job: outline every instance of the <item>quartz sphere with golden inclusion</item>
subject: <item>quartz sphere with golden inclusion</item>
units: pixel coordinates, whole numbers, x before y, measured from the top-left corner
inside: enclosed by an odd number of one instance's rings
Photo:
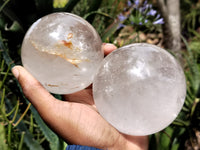
[[[102,42],[98,34],[94,28],[86,21],[80,17],[72,14],[62,12],[64,13],[54,13],[43,17],[38,20],[30,27],[25,36],[23,41],[21,54],[23,66],[49,91],[53,93],[60,94],[64,94],[73,93],[81,90],[85,88],[91,84],[99,66],[104,57],[101,47]]]
[[[103,61],[97,74],[94,79],[93,86],[93,94],[95,103],[100,114],[112,125],[121,132],[130,135],[147,135],[152,134],[161,130],[168,126],[177,116],[183,105],[186,94],[186,85],[184,73],[180,65],[172,55],[163,49],[153,45],[140,43],[141,44],[131,44],[120,48],[108,55]]]

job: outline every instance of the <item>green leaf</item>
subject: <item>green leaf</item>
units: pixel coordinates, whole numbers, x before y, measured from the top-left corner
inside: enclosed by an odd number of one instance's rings
[[[63,10],[63,11],[70,12],[71,12],[76,5],[80,0],[69,0],[67,4]]]
[[[3,39],[1,35],[1,31],[0,33],[0,50],[2,51],[3,57],[3,58],[8,66],[11,66],[11,68],[15,65],[11,58],[10,57],[8,53],[7,49],[4,44],[3,41]]]
[[[59,150],[60,148],[60,143],[58,142],[60,142],[57,135],[50,129],[48,127],[41,118],[40,116],[34,107],[31,106],[30,109],[32,113],[34,118],[40,129],[43,133],[47,140],[49,141],[51,150]]]
[[[31,106],[30,109],[38,125],[46,138],[49,142],[50,144],[50,148],[53,150],[57,150],[62,149],[61,146],[58,136],[50,129],[48,127],[41,118],[40,116],[34,107]],[[3,56],[6,61],[6,64],[9,65],[13,66],[15,65],[12,61],[12,60],[9,55],[7,51],[7,49],[3,43],[1,36],[0,37],[0,49],[2,50]],[[26,137],[31,135],[27,129],[23,126],[22,125],[18,127],[21,128],[22,131],[24,131],[24,130],[29,133],[29,135],[25,134],[25,140],[27,139]],[[20,91],[27,103],[28,103],[28,101],[24,95],[20,86],[18,82],[16,81]],[[25,141],[29,144],[30,139],[29,141],[28,139],[28,141]]]
[[[160,138],[160,147],[161,145],[160,149],[165,150],[166,150],[170,147],[172,139],[171,138],[174,131],[173,128],[169,127],[167,128],[161,133]]]
[[[3,123],[4,122],[0,122],[0,149],[3,150],[7,150],[8,148],[7,144],[5,142],[6,137],[5,136],[5,129]]]
[[[126,19],[122,21],[118,20],[120,19],[115,19],[113,23],[107,28],[103,34],[102,39],[103,42],[106,42],[108,38],[110,38],[117,30],[120,24],[123,24],[126,20]],[[133,8],[130,8],[128,12],[130,13],[125,14],[124,17],[127,18],[128,18],[129,14],[131,14],[133,10]]]
[[[7,4],[7,2],[8,4],[10,0],[6,0],[0,7],[0,13],[2,11]]]
[[[20,29],[20,31],[24,31],[23,28],[22,23],[18,17],[16,16],[15,12],[14,12],[10,9],[6,7],[3,9],[3,14],[13,22],[13,27],[15,27],[15,30],[17,26],[17,29]],[[5,29],[5,26],[4,27]]]
[[[90,0],[90,4],[88,12],[90,12],[97,11],[99,8],[102,2],[102,0]],[[95,17],[95,14],[93,14],[87,17],[87,21],[91,23],[91,25]]]
[[[53,0],[53,7],[56,8],[64,8],[66,5],[68,1],[69,0]]]
[[[107,28],[102,37],[102,41],[105,42],[106,42],[107,38],[111,37],[116,31],[119,25],[120,25],[120,21],[116,20]]]
[[[6,31],[17,32],[23,32],[23,30],[20,25],[17,21],[14,21],[10,27],[9,28],[7,24],[5,25],[5,29]]]
[[[103,12],[97,11],[93,11],[88,13],[83,17],[83,18],[87,20],[87,18],[91,15],[96,14],[101,15],[105,17],[107,17],[111,19],[114,19],[108,14]]]

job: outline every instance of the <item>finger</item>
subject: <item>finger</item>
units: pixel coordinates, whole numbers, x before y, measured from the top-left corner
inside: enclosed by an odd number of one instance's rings
[[[104,51],[104,54],[107,55],[116,49],[118,48],[113,44],[109,43],[103,43],[102,47]]]
[[[73,102],[82,103],[86,104],[91,105],[95,108],[97,107],[94,106],[94,102],[92,94],[92,90],[90,89],[86,89],[82,90],[78,92],[72,94],[68,94],[63,96],[65,100],[67,100],[69,102]]]
[[[12,69],[14,75],[19,82],[22,88],[25,95],[35,107],[41,116],[48,125],[57,133],[67,141],[69,141],[75,144],[86,145],[99,148],[109,148],[113,147],[113,149],[121,149],[126,143],[122,135],[121,137],[118,132],[111,126],[93,109],[87,105],[76,103],[70,103],[57,100],[28,72],[21,66],[17,66]],[[133,144],[131,147],[137,146]]]
[[[20,66],[14,66],[16,67],[12,68],[12,71],[14,75],[19,82],[22,88],[23,92],[25,95],[38,111],[42,116],[53,106],[56,99],[36,80],[33,76],[22,67]]]
[[[68,94],[63,96],[65,100],[72,102],[85,103],[91,105],[95,106],[94,105],[94,101],[92,95],[92,90],[91,92],[92,86],[91,84],[89,87],[84,90],[71,94]],[[109,43],[105,43],[102,45],[103,51],[104,49],[104,54],[107,55],[113,51],[117,48],[115,45]]]
[[[22,88],[25,95],[35,107],[45,122],[57,133],[67,141],[68,140],[75,144],[86,145],[96,147],[107,147],[112,146],[117,136],[120,134],[113,128],[93,109],[90,106],[77,103],[70,103],[57,100],[45,89],[43,87],[34,77],[21,66],[17,66],[12,69],[13,74],[19,82]]]

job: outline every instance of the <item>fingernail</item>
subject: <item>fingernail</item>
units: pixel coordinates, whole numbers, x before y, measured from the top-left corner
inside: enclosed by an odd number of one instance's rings
[[[118,48],[113,44],[109,43],[105,43],[104,46],[104,48],[111,50],[109,49],[113,50]]]
[[[12,71],[12,72],[16,79],[17,78],[18,79],[19,74],[19,70],[17,68],[13,67],[11,71]]]
[[[113,44],[109,43],[103,43],[104,46],[115,46]]]

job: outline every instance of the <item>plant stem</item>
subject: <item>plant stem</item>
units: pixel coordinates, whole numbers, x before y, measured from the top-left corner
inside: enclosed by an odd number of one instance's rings
[[[17,106],[16,104],[15,106],[10,112],[6,114],[6,117],[8,117],[16,110]]]
[[[15,114],[14,115],[11,121],[12,124],[15,120],[16,119],[19,108],[19,101],[18,99],[16,106]]]
[[[0,8],[0,13],[6,5],[10,0],[6,0]]]
[[[44,137],[38,142],[41,144],[47,139]]]
[[[1,100],[0,109],[3,107],[5,95],[5,88],[3,88],[2,97],[1,95]]]
[[[19,145],[18,150],[22,150],[23,143],[24,139],[25,132],[22,132],[20,141]]]
[[[29,129],[30,133],[33,133],[33,126],[34,124],[33,120],[33,116],[31,112],[30,119],[30,125]]]
[[[26,109],[19,119],[14,125],[15,128],[21,121],[26,114],[29,109],[31,105],[31,103],[29,103]]]
[[[6,73],[3,78],[2,82],[0,84],[0,89],[1,89],[7,77],[10,70],[11,65],[9,65]]]
[[[8,139],[7,139],[9,147],[11,146],[11,137],[12,123],[10,121],[8,124]]]
[[[5,62],[3,58],[1,65],[1,69],[0,67],[1,70],[0,71],[3,72],[4,68],[4,64]]]
[[[3,90],[1,98],[0,111],[2,115],[2,117],[3,117],[5,121],[9,122],[8,117],[7,119],[4,106],[5,94],[5,88],[3,88]]]

